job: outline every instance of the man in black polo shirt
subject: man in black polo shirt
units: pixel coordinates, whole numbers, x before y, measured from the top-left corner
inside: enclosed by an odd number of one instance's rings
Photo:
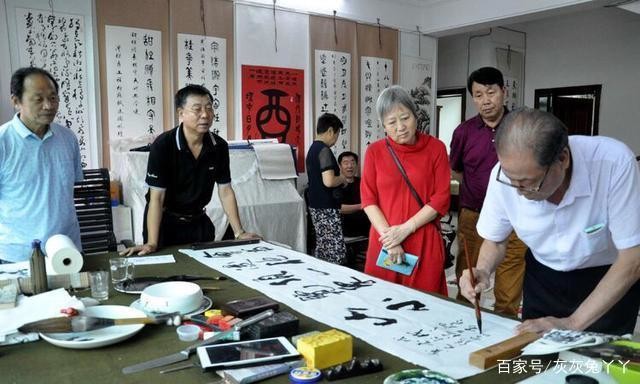
[[[212,96],[206,88],[198,85],[188,85],[177,92],[175,96],[175,105],[180,123],[177,127],[160,135],[152,144],[149,157],[146,180],[149,190],[146,196],[147,204],[145,208],[143,231],[144,244],[127,249],[122,254],[130,255],[136,252],[141,255],[153,252],[161,247],[214,240],[215,232],[214,225],[206,214],[204,208],[210,201],[214,187],[214,183],[218,183],[218,194],[224,210],[228,217],[236,239],[244,239],[258,236],[244,231],[240,221],[235,194],[231,186],[228,145],[225,140],[209,131],[214,115]]]
[[[340,211],[342,216],[343,234],[349,237],[368,236],[370,227],[370,223],[361,206],[360,187],[360,178],[356,176],[358,168],[358,155],[350,151],[345,151],[340,154],[338,158],[341,174],[345,176],[348,183],[341,188],[341,206]]]

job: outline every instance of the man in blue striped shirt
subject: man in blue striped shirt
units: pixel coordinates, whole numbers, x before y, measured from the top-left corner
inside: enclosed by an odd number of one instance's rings
[[[28,260],[31,253],[31,240],[38,239],[45,243],[51,235],[60,234],[68,235],[81,250],[80,233],[73,198],[74,182],[82,180],[83,176],[77,139],[71,130],[53,122],[59,106],[58,84],[51,74],[39,67],[19,68],[11,77],[11,100],[17,112],[11,120],[0,127],[0,261],[13,262]]]

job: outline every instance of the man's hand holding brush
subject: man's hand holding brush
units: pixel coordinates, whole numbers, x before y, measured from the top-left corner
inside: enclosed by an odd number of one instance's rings
[[[460,280],[460,286],[461,292],[468,300],[474,304],[477,324],[479,332],[482,334],[482,326],[481,313],[479,301],[480,295],[482,288],[478,286],[479,281],[476,277],[481,270],[477,269],[472,265],[467,246],[466,239],[462,238],[463,248],[468,269],[464,270],[463,275]],[[465,291],[462,285],[465,274],[468,274],[464,281],[470,284],[466,292]],[[485,274],[487,288],[489,283],[489,274],[485,271],[481,271]]]

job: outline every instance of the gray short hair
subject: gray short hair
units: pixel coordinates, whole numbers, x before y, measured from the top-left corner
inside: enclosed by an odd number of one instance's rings
[[[557,117],[550,113],[527,107],[522,107],[514,110],[505,115],[498,128],[495,139],[496,149],[499,154],[514,150],[527,150],[532,151],[534,158],[540,166],[545,167],[556,161],[561,152],[568,144],[568,131],[565,125]]]
[[[418,115],[418,111],[413,99],[405,89],[398,85],[393,85],[383,90],[378,97],[376,104],[376,109],[379,120],[382,124],[385,115],[389,113],[396,105],[401,105],[409,109],[417,120]]]

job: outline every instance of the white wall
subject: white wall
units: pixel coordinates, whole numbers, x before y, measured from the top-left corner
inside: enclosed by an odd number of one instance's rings
[[[329,16],[333,16],[333,11],[337,10],[337,17],[345,18],[359,22],[376,23],[378,18],[380,18],[380,23],[385,26],[410,30],[416,30],[416,26],[422,24],[424,6],[419,6],[413,3],[409,0],[397,0],[395,1],[383,0],[277,0],[277,6],[304,12],[311,12]],[[267,7],[273,7],[273,0],[255,0],[243,1],[241,0],[236,3],[247,3],[262,4]],[[474,0],[464,0],[467,1],[476,1]]]
[[[438,89],[457,88],[466,87],[467,69],[467,43],[469,35],[463,34],[440,38],[438,40],[438,65],[437,69]]]
[[[640,154],[640,136],[637,132],[640,128],[640,102],[637,97],[640,86],[640,15],[613,8],[603,8],[599,10],[584,12],[565,17],[558,17],[534,23],[527,23],[515,28],[527,30],[527,69],[525,89],[525,104],[533,106],[534,89],[595,84],[602,84],[602,96],[600,106],[599,134],[614,137],[625,142],[636,154]]]
[[[469,34],[456,35],[439,39],[438,50],[439,63],[438,68],[438,89],[457,88],[466,88],[467,77],[473,70],[486,66],[497,66],[496,48],[510,48],[515,51],[524,52],[525,43],[523,34],[503,29],[494,28],[479,31]],[[474,117],[477,113],[472,99],[467,93],[465,114],[467,118]],[[470,60],[468,60],[468,51]]]
[[[481,27],[488,27],[509,18],[530,17],[537,17],[536,15],[550,14],[564,12],[571,10],[597,7],[603,1],[581,0],[485,0],[481,1],[475,0],[444,0],[438,1],[434,0],[428,6],[423,8],[423,15],[422,20],[423,30],[427,33],[437,34],[445,32],[450,35],[451,31],[467,32],[471,26],[475,30]]]
[[[525,87],[525,105],[533,106],[534,89],[595,84],[603,84],[600,108],[599,134],[617,138],[627,143],[635,153],[640,153],[640,137],[637,133],[640,113],[637,91],[640,87],[640,15],[614,8],[603,8],[509,26],[507,27],[527,32]],[[467,41],[470,34],[464,34],[439,39],[438,89],[466,86],[467,68]],[[472,41],[471,68],[483,65],[495,65],[495,54],[491,63],[486,54],[488,50],[494,51],[490,44],[479,49],[484,51],[479,53],[474,50],[480,44],[476,41],[488,38],[479,38]],[[467,106],[467,119],[477,112]],[[488,32],[483,30],[477,33]]]
[[[413,31],[420,25],[421,32],[429,34],[450,34],[456,29],[460,33],[478,28],[481,23],[486,27],[493,25],[498,21],[508,18],[533,17],[540,15],[557,13],[580,9],[593,8],[614,0],[487,0],[480,1],[475,0],[277,0],[277,6],[301,11],[305,11],[332,16],[335,9],[338,16],[362,22],[375,23],[378,17],[382,25]],[[273,7],[273,0],[236,0],[236,3],[248,3],[259,4],[269,7]]]

